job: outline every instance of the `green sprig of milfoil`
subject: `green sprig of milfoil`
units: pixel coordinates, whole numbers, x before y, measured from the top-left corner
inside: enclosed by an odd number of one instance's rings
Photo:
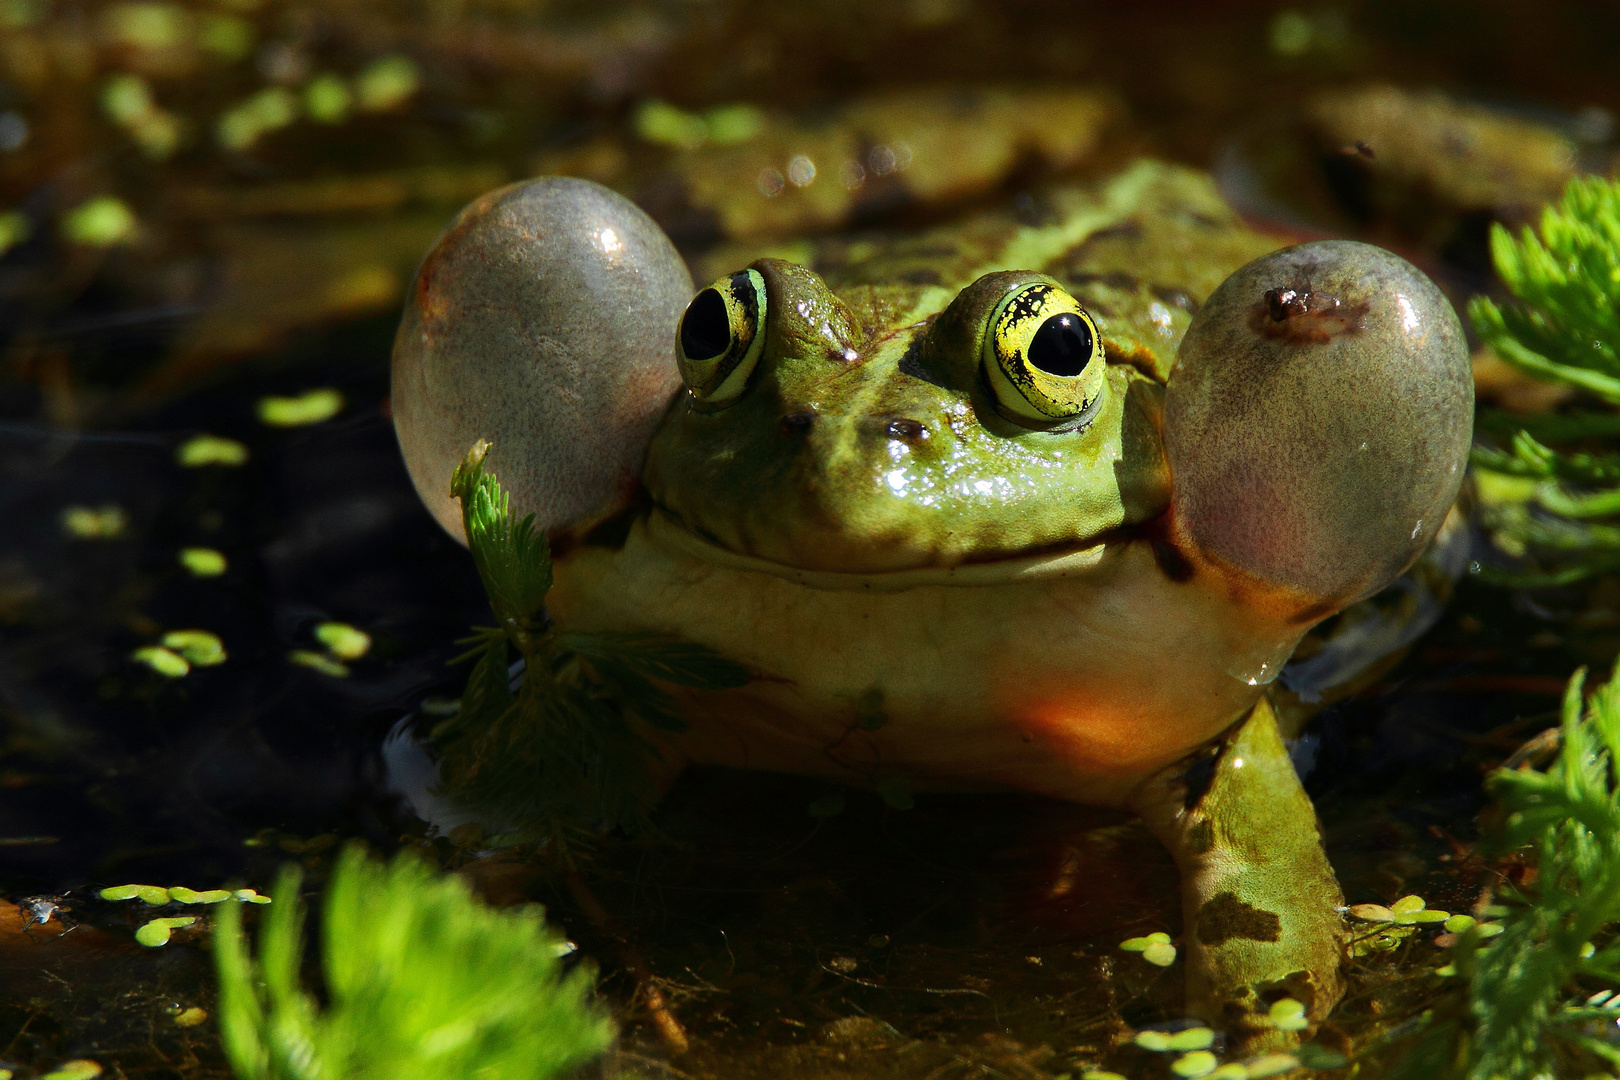
[[[490,445],[481,439],[454,472],[450,492],[460,500],[468,545],[498,625],[476,628],[458,662],[473,661],[458,713],[432,732],[443,788],[459,803],[514,828],[506,836],[513,842],[543,842],[570,864],[592,836],[607,828],[643,834],[651,830],[650,812],[658,794],[648,772],[660,756],[646,729],[679,732],[684,726],[666,685],[715,690],[739,686],[751,677],[745,668],[699,645],[659,633],[562,631],[550,623],[543,605],[553,579],[549,543],[531,515],[515,522],[508,495],[483,465]],[[508,665],[514,651],[524,664],[514,693]]]
[[[593,969],[561,959],[574,950],[544,919],[538,904],[495,911],[479,901],[458,875],[441,873],[408,851],[384,866],[353,845],[342,853],[327,889],[321,918],[320,996],[305,990],[301,874],[295,865],[284,868],[258,929],[256,957],[242,926],[242,912],[236,900],[226,900],[213,936],[219,991],[217,1007],[221,1046],[239,1080],[442,1080],[475,1076],[483,1080],[537,1080],[580,1075],[580,1070],[614,1041],[613,1024],[593,998]]]
[[[1437,974],[1448,984],[1416,1029],[1404,1029],[1383,1048],[1398,1065],[1391,1071],[1392,1080],[1491,1080],[1514,1077],[1580,1078],[1613,1073],[1620,1065],[1620,1045],[1614,1035],[1620,1022],[1620,944],[1612,930],[1620,918],[1620,678],[1613,677],[1583,705],[1584,668],[1570,680],[1563,702],[1560,745],[1548,768],[1501,768],[1488,777],[1487,786],[1499,805],[1498,824],[1486,833],[1485,845],[1496,852],[1528,858],[1538,872],[1521,888],[1504,887],[1488,914],[1502,932],[1487,940],[1477,925],[1461,932],[1450,951],[1452,963]]]
[[[1504,362],[1538,379],[1563,384],[1607,406],[1620,406],[1620,184],[1597,177],[1572,180],[1559,202],[1544,209],[1538,233],[1525,227],[1517,239],[1502,225],[1492,227],[1491,248],[1497,272],[1516,300],[1503,306],[1480,296],[1469,305],[1470,318],[1482,339]],[[1620,434],[1620,413],[1586,410],[1524,418],[1498,412],[1482,413],[1479,427],[1506,440],[1506,448],[1479,447],[1474,455],[1485,524],[1501,550],[1527,563],[1524,570],[1484,569],[1485,576],[1513,585],[1554,585],[1620,569],[1620,455],[1605,452],[1605,440]]]

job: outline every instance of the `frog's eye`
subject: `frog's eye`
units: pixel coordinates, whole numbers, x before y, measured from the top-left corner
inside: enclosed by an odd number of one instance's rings
[[[767,297],[763,276],[752,268],[721,279],[698,293],[688,306],[680,322],[677,343],[678,366],[689,391],[699,401],[712,406],[728,404],[742,394],[763,349]]]
[[[1010,293],[993,313],[984,342],[983,367],[1001,412],[1010,419],[1033,426],[1048,427],[1085,416],[1100,399],[1105,385],[1105,360],[1100,336],[1090,315],[1068,294],[1051,283],[1035,283]]]

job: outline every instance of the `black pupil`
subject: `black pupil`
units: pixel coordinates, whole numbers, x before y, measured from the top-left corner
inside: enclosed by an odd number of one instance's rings
[[[1092,354],[1092,335],[1086,323],[1075,313],[1062,313],[1048,318],[1036,332],[1028,348],[1027,356],[1030,363],[1037,368],[1052,375],[1063,376],[1076,376],[1084,369]]]
[[[680,338],[681,347],[686,357],[692,360],[707,360],[723,354],[730,344],[730,324],[724,300],[714,288],[708,288],[699,293],[688,306],[681,323]]]

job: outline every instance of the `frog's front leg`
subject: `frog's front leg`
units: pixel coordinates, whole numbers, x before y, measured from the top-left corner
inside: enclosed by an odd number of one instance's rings
[[[1286,996],[1301,1001],[1312,1024],[1322,1020],[1342,995],[1343,924],[1341,891],[1322,847],[1316,813],[1294,770],[1269,703],[1264,698],[1212,748],[1155,775],[1135,793],[1131,805],[1171,853],[1182,875],[1188,1012],[1224,1029],[1248,1049],[1281,1046],[1294,1039],[1267,1022],[1269,1003]]]

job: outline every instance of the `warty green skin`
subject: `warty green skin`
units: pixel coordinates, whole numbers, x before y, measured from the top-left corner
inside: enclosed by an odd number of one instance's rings
[[[1351,600],[1252,572],[1241,546],[1215,544],[1231,517],[1180,498],[1162,430],[1166,382],[1194,312],[1232,272],[1278,244],[1242,226],[1202,174],[1145,161],[1102,183],[901,240],[839,239],[797,248],[800,261],[754,260],[769,293],[763,355],[744,395],[720,409],[679,393],[646,452],[643,503],[616,503],[560,529],[550,612],[563,627],[671,632],[750,666],[760,677],[744,688],[683,698],[690,731],[667,741],[666,759],[805,773],[862,785],[902,778],[922,789],[1016,789],[1136,810],[1182,867],[1189,1011],[1221,1023],[1248,1046],[1289,1039],[1263,1024],[1264,1000],[1289,992],[1319,1020],[1341,994],[1339,892],[1264,693],[1306,628]],[[1046,279],[1065,287],[1095,316],[1108,351],[1107,391],[1087,425],[1035,431],[1001,415],[979,367],[983,331],[1000,297],[1021,282]],[[1316,354],[1367,358],[1366,377],[1377,382],[1392,331],[1378,294],[1364,323],[1345,323],[1329,349],[1301,352],[1293,393],[1334,395],[1333,374],[1310,360]],[[1287,502],[1291,455],[1313,453],[1314,432],[1295,426],[1223,444]],[[1416,412],[1467,433],[1456,390],[1455,316],[1447,309],[1422,314],[1440,346],[1444,409]],[[1424,490],[1427,501],[1455,495],[1455,469]],[[1185,395],[1179,408],[1202,424],[1216,414]],[[1200,340],[1217,340],[1232,316],[1223,310]],[[1368,289],[1404,284],[1380,272],[1365,277]],[[1181,470],[1196,475],[1196,449],[1182,448]],[[1258,294],[1232,300],[1250,320]],[[1260,263],[1243,288],[1266,288]],[[1392,558],[1382,549],[1360,555],[1383,566]]]

